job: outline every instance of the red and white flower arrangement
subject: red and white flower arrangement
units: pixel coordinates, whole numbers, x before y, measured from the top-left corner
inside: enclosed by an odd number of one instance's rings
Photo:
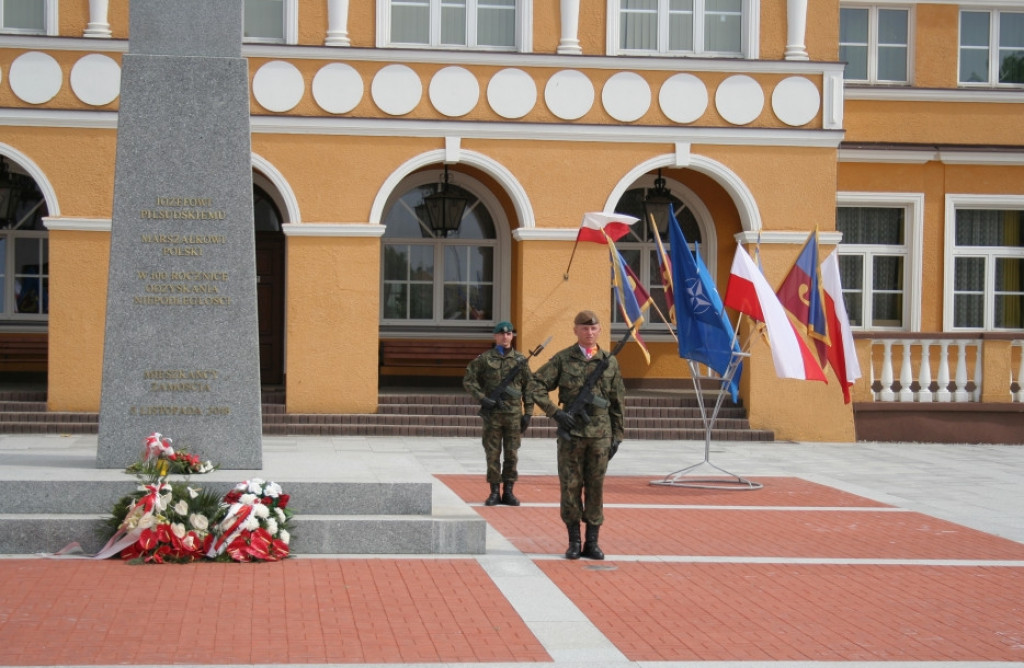
[[[214,531],[216,536],[207,551],[207,556],[213,558],[226,554],[232,561],[276,561],[287,557],[290,552],[290,523],[294,513],[288,508],[290,498],[277,483],[255,478],[238,484],[223,498],[221,515]]]
[[[172,446],[172,439],[165,437],[158,432],[154,432],[145,439],[145,443],[142,460],[127,467],[126,472],[148,475],[165,476],[169,474],[204,474],[219,468],[208,460],[203,461],[198,455],[192,454],[183,449],[175,450]]]

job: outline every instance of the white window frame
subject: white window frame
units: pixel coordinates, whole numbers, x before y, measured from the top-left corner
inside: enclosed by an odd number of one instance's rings
[[[994,281],[994,260],[998,257],[1024,257],[1024,248],[972,246],[958,250],[955,244],[956,222],[956,209],[1024,210],[1024,195],[1001,195],[947,194],[945,200],[945,212],[943,310],[943,331],[1023,331],[1017,329],[997,328],[993,326],[993,308],[995,292]],[[954,298],[954,260],[959,257],[986,257],[985,285],[984,292],[985,314],[982,327],[955,327],[953,310]]]
[[[283,5],[283,14],[282,18],[284,39],[252,37],[243,37],[243,43],[250,44],[284,44],[293,45],[298,43],[298,10],[299,4],[298,0],[284,0]]]
[[[42,32],[10,28],[0,25],[0,34],[44,35],[51,36],[56,36],[59,34],[58,15],[58,6],[59,0],[44,0],[44,27]],[[0,0],[0,5],[2,5],[4,0]]]
[[[741,39],[740,53],[707,52],[703,51],[704,0],[694,0],[694,51],[667,51],[667,24],[661,18],[667,15],[668,0],[659,0],[659,48],[647,50],[619,48],[619,35],[621,27],[621,0],[607,0],[606,13],[606,55],[632,55],[664,57],[668,56],[757,59],[759,55],[760,13],[760,0],[742,0]]]
[[[20,313],[15,311],[15,248],[17,239],[39,239],[48,240],[48,232],[44,230],[11,230],[5,229],[0,231],[0,236],[7,240],[4,245],[5,253],[3,266],[4,270],[2,302],[3,309],[0,309],[0,324],[37,323],[47,323],[49,318],[48,312],[38,314]],[[41,258],[44,266],[49,265],[49,244],[47,243],[45,257]],[[40,272],[40,280],[49,280],[49,274],[45,272]]]
[[[383,318],[384,273],[383,254],[378,278],[380,301],[378,317],[380,328],[401,328],[404,336],[428,336],[440,332],[455,333],[462,329],[475,334],[481,323],[493,324],[509,318],[511,301],[510,275],[511,269],[510,227],[504,209],[490,189],[475,179],[463,173],[451,173],[450,183],[472,193],[489,212],[495,227],[492,320],[476,321],[445,320],[436,313],[432,321]],[[390,195],[383,209],[385,215],[398,200],[412,189],[439,183],[439,169],[428,169],[409,176],[401,182]],[[463,245],[482,246],[481,240],[450,240],[435,244],[435,272],[441,271],[442,264],[437,261],[446,245]],[[443,303],[443,280],[438,280],[435,275],[433,297],[435,306]],[[382,244],[400,241],[382,235]]]
[[[864,262],[863,295],[864,325],[850,328],[861,331],[921,331],[921,296],[923,252],[924,193],[838,192],[836,202],[837,208],[899,208],[904,210],[904,245],[858,244],[846,244],[841,241],[837,246],[837,251],[840,255],[853,254],[869,259],[876,255],[904,255],[904,274],[903,325],[899,327],[873,327],[866,325],[872,321],[871,301],[872,287],[869,261]]]
[[[959,87],[982,88],[1022,88],[1022,83],[1002,83],[998,82],[999,72],[999,34],[1000,16],[1004,13],[1024,13],[1024,3],[1012,8],[1000,9],[989,6],[978,6],[965,2],[960,7],[958,14],[957,74],[957,82]],[[962,20],[964,12],[981,13],[987,13],[989,17],[988,71],[988,82],[968,82],[960,81],[960,62],[963,49],[962,40]]]
[[[516,0],[515,5],[516,18],[515,35],[515,43],[513,47],[478,46],[470,43],[476,39],[467,39],[467,45],[444,45],[436,42],[432,36],[431,44],[392,43],[390,34],[391,18],[391,0],[376,0],[376,44],[378,48],[428,49],[486,51],[501,53],[517,52],[522,53],[530,53],[532,49],[533,0]],[[440,0],[431,0],[431,35],[440,35]],[[471,37],[476,35],[476,0],[467,0],[467,29]]]
[[[905,86],[913,81],[913,68],[914,28],[915,24],[914,7],[909,5],[884,5],[849,2],[842,2],[839,9],[859,9],[868,10],[867,79],[853,79],[844,73],[845,83],[859,84]],[[907,12],[907,50],[906,79],[901,81],[891,80],[879,80],[878,75],[878,53],[880,45],[878,35],[880,10],[894,10]]]

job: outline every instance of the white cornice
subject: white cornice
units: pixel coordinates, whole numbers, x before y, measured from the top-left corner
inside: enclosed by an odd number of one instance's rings
[[[67,218],[54,218],[44,217],[43,222],[46,228],[50,231],[77,231],[100,232],[110,232],[112,226],[111,219]]]
[[[127,40],[111,39],[83,38],[44,36],[38,35],[1,35],[0,40],[0,48],[19,48],[31,50],[56,51],[79,51],[99,53],[127,53],[129,44]]]
[[[945,164],[983,165],[1002,166],[1024,166],[1024,152],[1017,151],[1013,152],[953,151],[939,150],[939,160]]]
[[[872,87],[856,87],[846,86],[844,90],[844,100],[930,102],[967,103],[1024,103],[1024,90],[1018,89],[967,88],[955,89],[931,89]]]
[[[463,139],[498,139],[620,143],[665,143],[674,146],[680,142],[695,144],[783,146],[837,148],[845,133],[840,130],[792,130],[788,129],[672,127],[558,124],[387,119],[323,118],[276,116],[252,116],[252,133],[372,136],[430,137],[459,136]]]
[[[765,231],[759,232],[745,231],[734,235],[734,239],[740,244],[778,244],[793,245],[805,243],[809,233],[805,231]],[[818,233],[819,245],[836,245],[840,243],[842,236],[842,232],[827,231]]]
[[[304,237],[355,237],[378,238],[384,235],[385,229],[383,225],[356,223],[347,224],[343,223],[288,223],[281,226],[285,236]]]
[[[911,164],[922,164],[939,159],[939,151],[934,149],[921,150],[903,149],[846,149],[840,148],[838,154],[838,161],[842,163],[888,163]]]
[[[517,241],[575,241],[579,230],[578,228],[518,228],[512,231],[512,237]]]
[[[456,135],[464,138],[616,143],[657,143],[675,145],[681,143],[721,145],[773,146],[824,148],[837,148],[845,135],[842,130],[808,130],[786,129],[629,126],[613,125],[541,124],[535,123],[447,121],[391,119],[367,119],[324,117],[297,117],[283,116],[251,116],[251,129],[254,134],[291,134],[424,137],[446,137]],[[117,129],[117,112],[101,111],[2,109],[0,113],[0,126],[63,127],[106,129]]]

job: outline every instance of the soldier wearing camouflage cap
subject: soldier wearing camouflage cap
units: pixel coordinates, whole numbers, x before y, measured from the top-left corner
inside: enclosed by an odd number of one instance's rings
[[[603,485],[608,462],[615,453],[624,436],[624,413],[625,389],[616,357],[598,347],[597,340],[601,328],[598,316],[592,311],[586,310],[576,314],[573,330],[578,342],[557,353],[534,374],[531,389],[534,402],[572,438],[557,438],[557,462],[561,494],[560,509],[561,519],[567,526],[569,546],[564,556],[569,559],[587,558],[603,560],[604,554],[598,544],[599,530],[604,521],[603,508]],[[606,358],[609,364],[593,387],[594,400],[587,408],[588,423],[576,420],[563,409],[573,403],[589,375]],[[586,540],[581,549],[580,520],[586,522]],[[558,405],[550,400],[549,393],[558,388]]]
[[[530,372],[525,356],[511,347],[516,330],[510,321],[498,322],[493,331],[495,345],[469,363],[463,379],[463,388],[481,404],[480,416],[484,419],[482,440],[487,466],[486,478],[491,490],[484,504],[490,507],[499,503],[519,507],[520,503],[513,490],[518,476],[517,465],[522,433],[527,429],[535,405],[529,394]],[[521,366],[519,373],[506,387],[501,397],[495,399],[490,396],[517,366]],[[499,489],[504,482],[504,490]]]

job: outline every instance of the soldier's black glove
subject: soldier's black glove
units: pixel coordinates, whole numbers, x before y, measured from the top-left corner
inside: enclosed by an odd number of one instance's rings
[[[488,411],[493,410],[499,406],[499,402],[495,400],[485,396],[480,401],[481,408]]]
[[[558,410],[552,417],[563,431],[568,432],[576,426],[576,422],[574,418],[563,410]]]
[[[611,444],[609,454],[609,460],[611,460],[615,455],[622,441],[613,441]]]
[[[529,426],[532,416],[529,414],[524,414],[520,420],[520,430],[521,434],[525,432]]]

